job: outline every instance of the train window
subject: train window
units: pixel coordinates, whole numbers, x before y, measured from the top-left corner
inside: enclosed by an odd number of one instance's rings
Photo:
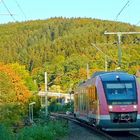
[[[74,105],[75,111],[78,111],[78,94],[74,94]]]
[[[95,99],[97,102],[97,90],[95,86]]]
[[[134,81],[128,81],[123,82],[105,82],[104,85],[106,95],[108,103],[111,104],[132,104],[136,103],[137,98],[136,93],[136,87]]]
[[[82,110],[85,111],[86,107],[86,102],[85,104],[86,98],[86,94],[84,92],[83,97],[83,101],[82,106]]]
[[[88,89],[88,100],[89,104],[88,107],[91,111],[93,109],[96,103],[97,99],[97,91],[95,86],[91,87]]]
[[[80,112],[81,110],[81,94],[78,94],[78,106]]]
[[[132,89],[132,83],[109,83],[106,85],[108,89],[115,89],[113,88],[118,89],[124,89],[124,88],[128,89]]]
[[[86,110],[88,113],[89,109],[89,97],[87,93],[86,95]]]

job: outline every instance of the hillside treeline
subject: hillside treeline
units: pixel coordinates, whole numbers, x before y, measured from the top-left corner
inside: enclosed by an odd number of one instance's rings
[[[116,35],[104,35],[104,31],[113,32],[129,32],[140,31],[140,28],[129,24],[124,23],[86,18],[51,18],[46,20],[42,20],[30,21],[22,23],[11,23],[4,25],[0,25],[0,62],[3,62],[4,64],[15,63],[19,63],[20,65],[24,65],[29,72],[32,77],[40,87],[44,81],[44,71],[48,71],[48,82],[50,90],[58,90],[58,92],[62,91],[66,92],[80,81],[86,79],[86,67],[89,63],[90,75],[95,71],[100,70],[104,70],[104,62],[105,56],[96,49],[91,43],[95,44],[99,48],[108,56],[108,70],[114,70],[117,68],[118,60],[118,54],[117,41],[118,39]],[[131,73],[135,73],[137,68],[139,68],[140,60],[140,46],[140,35],[123,35],[121,39],[122,55],[122,69]]]

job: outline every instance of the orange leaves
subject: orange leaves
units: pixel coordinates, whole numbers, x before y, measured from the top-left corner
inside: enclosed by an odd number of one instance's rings
[[[9,65],[0,64],[0,72],[2,72],[6,74],[9,78],[9,82],[10,81],[13,89],[10,90],[14,91],[15,95],[14,93],[12,98],[13,100],[14,101],[19,102],[23,104],[26,103],[31,96],[31,94],[29,90],[27,88],[22,81],[22,80],[13,70]],[[7,98],[8,96],[8,94],[11,94],[9,93],[7,93]],[[8,92],[10,92],[9,90]]]
[[[135,65],[137,66],[131,66],[129,69],[129,73],[133,74],[137,74],[135,73],[140,70],[140,65]]]

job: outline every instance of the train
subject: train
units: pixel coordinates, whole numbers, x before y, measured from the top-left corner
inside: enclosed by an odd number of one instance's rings
[[[114,71],[106,72],[102,71],[100,72],[95,72],[91,78],[85,81],[78,85],[74,92],[74,116],[78,119],[82,121],[84,121],[96,127],[105,131],[135,131],[140,130],[140,86],[139,82],[135,76],[126,72],[120,71]]]

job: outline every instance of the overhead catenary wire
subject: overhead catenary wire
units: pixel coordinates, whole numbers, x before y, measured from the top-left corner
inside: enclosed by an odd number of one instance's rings
[[[14,15],[16,14],[12,14],[4,13],[0,13],[0,15],[7,15],[5,16]]]
[[[139,20],[136,24],[136,26],[140,24],[140,22]]]
[[[17,6],[23,15],[26,20],[27,18],[27,17],[25,13],[20,5],[17,0],[14,1],[16,2]]]
[[[121,67],[121,60],[122,62],[121,58],[122,60],[122,56],[121,43],[121,36],[123,35],[127,35],[140,34],[140,32],[109,32],[105,31],[104,34],[107,35],[117,35],[118,37],[118,63],[119,61],[118,66]]]
[[[4,13],[0,13],[0,15],[8,16],[11,15],[16,15],[14,14]],[[0,4],[2,1],[0,0]]]
[[[4,1],[5,0],[1,0],[1,1],[8,12],[10,16],[11,16],[14,21],[16,21],[14,17],[13,16],[13,15],[9,9]]]
[[[105,53],[99,48],[95,45],[97,44],[92,43],[90,44],[94,47],[100,52],[104,55],[105,65],[105,71],[107,71],[108,64],[107,59],[108,57],[111,61],[112,59],[115,64],[117,63],[109,56]]]
[[[128,0],[127,2],[119,12],[116,16],[115,20],[117,21],[119,16],[120,16],[124,9],[128,6],[130,1]]]
[[[92,47],[93,46],[104,55],[106,55],[106,57],[113,61],[114,62],[115,62],[113,57],[112,59],[112,57],[108,55],[104,52],[98,47],[96,46],[99,45],[97,46],[102,45],[113,45],[117,43],[102,43],[94,44],[96,43],[91,43]]]

